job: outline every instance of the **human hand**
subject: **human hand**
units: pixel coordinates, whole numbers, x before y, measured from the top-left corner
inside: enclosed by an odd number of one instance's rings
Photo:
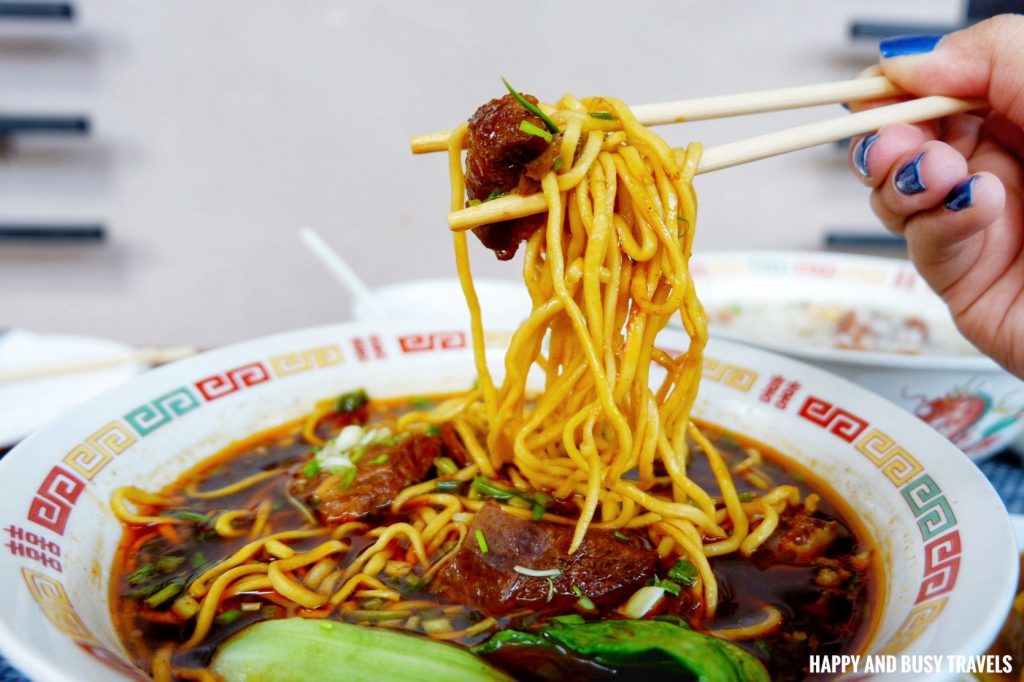
[[[882,41],[879,72],[914,96],[939,95],[987,99],[989,111],[959,115],[919,125],[891,125],[851,143],[850,162],[858,177],[872,189],[871,207],[888,229],[906,236],[910,258],[926,281],[946,302],[960,331],[978,348],[1018,376],[1024,377],[1024,16],[1005,15],[945,36],[900,37]]]

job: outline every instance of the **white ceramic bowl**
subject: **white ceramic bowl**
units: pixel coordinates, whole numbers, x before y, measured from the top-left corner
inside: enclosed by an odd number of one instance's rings
[[[462,389],[476,378],[466,331],[456,328],[392,327],[369,324],[344,324],[288,333],[217,350],[151,372],[67,414],[58,424],[35,433],[0,462],[0,527],[4,528],[6,560],[0,564],[0,582],[8,587],[4,608],[0,610],[0,651],[33,680],[64,681],[131,679],[134,673],[113,630],[109,610],[109,569],[121,531],[107,504],[114,488],[131,483],[153,489],[174,480],[184,469],[249,434],[308,413],[316,401],[362,385],[376,397]],[[885,575],[884,599],[876,606],[878,622],[866,652],[893,654],[973,654],[982,651],[998,630],[1014,592],[1017,570],[1014,536],[1004,508],[986,479],[954,446],[918,420],[865,390],[801,363],[738,344],[718,340],[710,343],[696,412],[703,420],[741,432],[817,471],[854,508],[878,545]],[[667,350],[683,348],[686,338],[670,329],[658,339]],[[494,335],[492,366],[498,368],[503,337]]]
[[[459,280],[455,278],[433,278],[401,281],[372,290],[372,299],[358,299],[353,303],[352,312],[354,320],[372,322],[401,320],[406,322],[421,321],[430,324],[456,324],[466,326],[470,324],[467,307]],[[485,327],[513,327],[530,314],[531,300],[520,281],[474,277],[474,284],[481,306]]]
[[[983,355],[915,355],[847,350],[813,345],[783,336],[774,330],[755,335],[712,323],[711,334],[774,350],[810,362],[882,395],[930,424],[974,459],[984,458],[1010,445],[1024,428],[1024,384]],[[944,304],[906,261],[861,256],[807,252],[722,252],[701,254],[692,259],[693,277],[708,315],[737,303],[746,309],[809,302],[866,310],[877,309],[925,318],[935,329],[944,325],[955,332]]]

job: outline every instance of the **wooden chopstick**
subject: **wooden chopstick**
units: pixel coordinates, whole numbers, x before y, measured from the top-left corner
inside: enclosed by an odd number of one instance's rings
[[[660,125],[715,118],[719,118],[845,102],[855,102],[897,96],[904,92],[886,78],[875,77],[744,93],[630,107],[638,120],[645,125]],[[411,138],[411,147],[414,154],[446,151],[451,131],[446,130]]]
[[[123,353],[93,359],[30,366],[4,370],[0,370],[0,382],[9,382],[43,378],[73,373],[102,369],[135,363],[143,363],[153,365],[164,364],[191,356],[197,353],[199,349],[189,346],[161,348],[146,347]]]
[[[967,100],[938,96],[931,96],[867,110],[706,149],[703,153],[697,172],[701,174],[866,133],[892,123],[912,123],[939,118],[987,106],[983,100]],[[449,213],[448,221],[451,231],[464,231],[482,225],[543,213],[548,207],[542,194],[527,195],[508,195],[470,207]]]

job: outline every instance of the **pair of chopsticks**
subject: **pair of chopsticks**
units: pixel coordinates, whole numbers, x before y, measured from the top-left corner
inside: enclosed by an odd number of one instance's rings
[[[939,96],[929,96],[867,110],[705,149],[697,170],[701,174],[863,134],[893,123],[913,123],[939,118],[987,106],[983,100],[969,100]],[[906,94],[883,76],[854,80],[631,107],[638,120],[645,125],[658,125],[768,112],[828,104],[867,101],[894,97]],[[527,195],[509,195],[449,213],[448,222],[452,231],[464,231],[481,225],[543,213],[547,207],[543,194]],[[446,151],[450,130],[411,138],[412,153]]]
[[[141,363],[155,366],[186,358],[197,353],[199,349],[189,346],[160,348],[150,347],[138,348],[128,352],[83,360],[47,364],[43,364],[0,370],[0,383],[47,378],[50,377],[110,368],[130,364]]]

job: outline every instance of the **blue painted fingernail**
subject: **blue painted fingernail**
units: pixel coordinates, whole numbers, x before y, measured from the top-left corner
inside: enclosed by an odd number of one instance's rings
[[[927,189],[920,175],[920,165],[925,153],[921,152],[911,160],[901,167],[896,174],[894,181],[895,188],[902,194],[907,195],[911,195],[921,193]]]
[[[879,138],[879,134],[871,134],[861,139],[854,149],[853,158],[855,166],[862,176],[867,177],[870,175],[867,162],[868,153],[871,147]]]
[[[973,200],[972,189],[979,177],[980,176],[974,175],[956,185],[947,195],[944,201],[945,206],[950,210],[955,212],[963,210],[973,205]]]
[[[879,44],[879,49],[883,58],[923,54],[933,51],[943,36],[939,35],[904,35],[883,39]]]

